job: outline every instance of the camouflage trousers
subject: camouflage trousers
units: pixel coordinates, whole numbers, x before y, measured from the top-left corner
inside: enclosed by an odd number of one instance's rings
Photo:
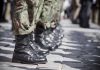
[[[13,30],[16,36],[17,35],[21,35],[28,34],[34,31],[36,27],[37,23],[39,23],[43,25],[45,29],[48,28],[52,28],[56,26],[54,25],[60,21],[60,14],[62,7],[63,1],[65,0],[15,0],[13,4],[13,13],[12,20],[13,26]]]

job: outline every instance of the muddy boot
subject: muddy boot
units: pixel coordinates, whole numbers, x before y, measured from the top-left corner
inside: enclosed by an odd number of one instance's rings
[[[33,64],[37,64],[46,63],[47,61],[46,57],[40,55],[36,53],[36,52],[33,48],[32,50],[32,46],[30,44],[30,34],[28,35],[19,35],[15,36],[16,41],[15,48],[13,55],[12,62],[16,62],[30,64],[30,63]]]

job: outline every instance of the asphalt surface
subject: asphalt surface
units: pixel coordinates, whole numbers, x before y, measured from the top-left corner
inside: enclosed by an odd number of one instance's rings
[[[91,23],[91,28],[87,29],[83,28],[80,28],[77,24],[73,24],[69,21],[71,20],[62,20],[61,23],[62,27],[64,31],[64,37],[62,43],[62,45],[56,50],[52,52],[47,56],[48,62],[45,64],[41,64],[37,65],[29,64],[13,63],[11,62],[12,58],[12,56],[14,48],[14,44],[15,44],[14,40],[14,36],[11,30],[11,24],[9,23],[0,23],[0,70],[100,70],[100,27]]]

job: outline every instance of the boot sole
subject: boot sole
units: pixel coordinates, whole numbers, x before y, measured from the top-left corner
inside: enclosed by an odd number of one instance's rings
[[[47,62],[48,61],[40,62],[27,62],[19,60],[16,59],[15,61],[15,59],[11,61],[14,63],[18,63],[27,64],[32,64],[36,65],[41,64],[46,64]]]

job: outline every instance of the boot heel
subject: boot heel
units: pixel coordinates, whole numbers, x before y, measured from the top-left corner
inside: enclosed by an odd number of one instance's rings
[[[21,61],[17,59],[12,59],[12,62],[17,63],[21,63]]]
[[[12,59],[13,64],[14,63],[18,63],[27,64],[27,62],[21,61],[16,59]],[[28,64],[30,64],[29,62]]]

